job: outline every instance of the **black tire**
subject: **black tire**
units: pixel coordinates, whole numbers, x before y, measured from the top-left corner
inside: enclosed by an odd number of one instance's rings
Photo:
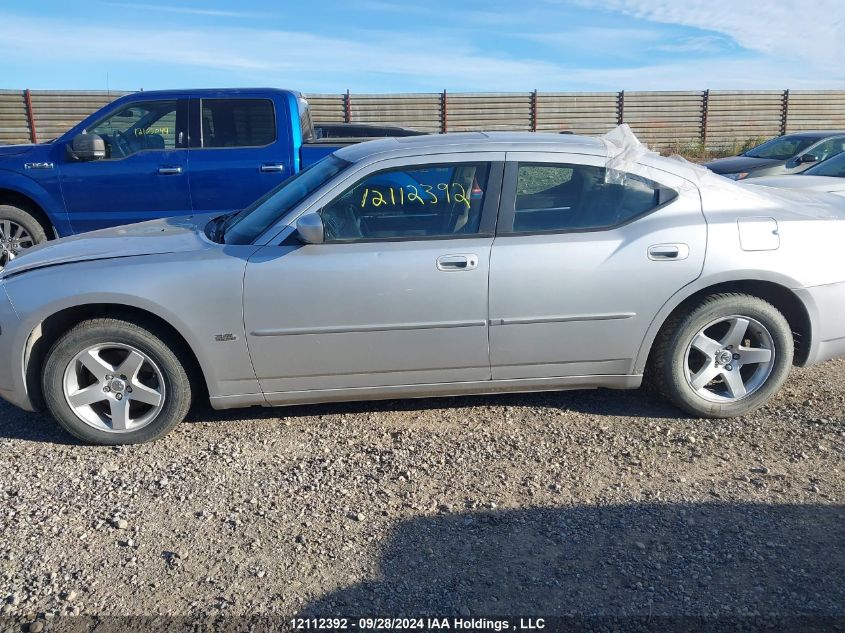
[[[33,245],[40,244],[47,241],[48,238],[45,229],[41,224],[34,216],[24,209],[10,205],[0,204],[0,227],[4,221],[10,221],[25,229],[34,243]],[[6,253],[0,253],[0,270],[6,263]]]
[[[772,305],[759,297],[742,294],[727,293],[711,295],[687,311],[673,316],[664,326],[653,349],[651,361],[652,382],[664,395],[680,408],[696,417],[726,418],[744,415],[762,406],[776,394],[788,377],[794,354],[794,339],[789,325],[783,314]],[[771,336],[774,350],[774,361],[769,375],[756,390],[733,402],[714,402],[703,397],[690,385],[685,375],[686,352],[693,338],[706,326],[715,320],[735,315],[749,317],[763,325]]]
[[[110,318],[99,318],[81,322],[56,341],[47,355],[42,376],[42,388],[46,405],[59,424],[72,435],[88,443],[104,445],[136,444],[150,441],[165,435],[184,419],[192,403],[192,382],[186,370],[186,364],[179,357],[180,344],[165,333],[141,322]],[[91,345],[113,343],[131,346],[147,355],[160,369],[164,379],[164,403],[158,414],[146,425],[136,430],[119,433],[94,428],[77,416],[65,398],[63,387],[65,370],[77,355]]]

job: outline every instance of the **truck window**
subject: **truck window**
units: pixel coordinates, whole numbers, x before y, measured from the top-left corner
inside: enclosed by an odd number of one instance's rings
[[[88,133],[98,134],[104,139],[106,147],[106,158],[123,158],[143,150],[171,150],[177,147],[177,100],[162,100],[129,104],[113,113],[86,131]]]
[[[202,99],[201,106],[202,138],[202,148],[260,147],[274,142],[276,138],[276,129],[274,108],[271,100],[261,99]]]

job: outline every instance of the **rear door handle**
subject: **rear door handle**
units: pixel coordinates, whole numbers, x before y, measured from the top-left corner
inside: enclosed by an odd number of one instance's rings
[[[456,254],[452,255],[445,255],[438,258],[436,263],[437,269],[445,272],[456,271],[471,270],[477,268],[478,264],[478,256],[474,254]]]
[[[158,174],[163,175],[177,175],[182,173],[182,168],[179,166],[161,166],[158,170]]]
[[[285,166],[282,164],[263,164],[259,166],[259,171],[265,173],[279,173],[284,172]]]
[[[678,261],[687,259],[689,256],[689,246],[681,243],[675,243],[673,244],[663,244],[653,245],[648,248],[648,258],[654,261]]]

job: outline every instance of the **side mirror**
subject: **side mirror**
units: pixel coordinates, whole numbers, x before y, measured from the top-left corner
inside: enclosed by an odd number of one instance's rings
[[[296,228],[299,239],[306,244],[319,244],[324,243],[325,235],[323,222],[321,216],[317,213],[308,213],[299,217],[296,223]]]
[[[812,154],[807,153],[799,156],[798,161],[799,164],[806,163],[811,163],[816,162],[820,159],[818,157]]]
[[[97,134],[80,134],[73,138],[70,148],[71,155],[77,160],[82,161],[90,161],[102,159],[106,157],[105,141]]]

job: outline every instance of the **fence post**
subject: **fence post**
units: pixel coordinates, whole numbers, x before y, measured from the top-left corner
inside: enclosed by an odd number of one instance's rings
[[[705,89],[703,92],[702,101],[702,105],[701,128],[700,135],[702,146],[706,149],[707,143],[708,108],[709,106],[709,89]]]
[[[538,128],[538,92],[536,87],[531,94],[530,119],[531,132],[536,132]]]
[[[617,104],[617,124],[619,125],[623,124],[624,120],[624,89],[618,93]]]
[[[25,89],[24,95],[27,119],[30,130],[30,139],[33,144],[38,142],[33,105],[32,107],[31,93],[30,89]]]
[[[351,109],[351,98],[350,91],[348,88],[344,96],[344,119],[345,123],[351,123],[352,116]]]
[[[788,123],[789,105],[789,89],[785,89],[783,94],[782,111],[780,133],[782,135],[786,134],[787,130]]]
[[[447,101],[447,92],[445,88],[440,97],[440,121],[441,133],[445,134],[448,130]]]

